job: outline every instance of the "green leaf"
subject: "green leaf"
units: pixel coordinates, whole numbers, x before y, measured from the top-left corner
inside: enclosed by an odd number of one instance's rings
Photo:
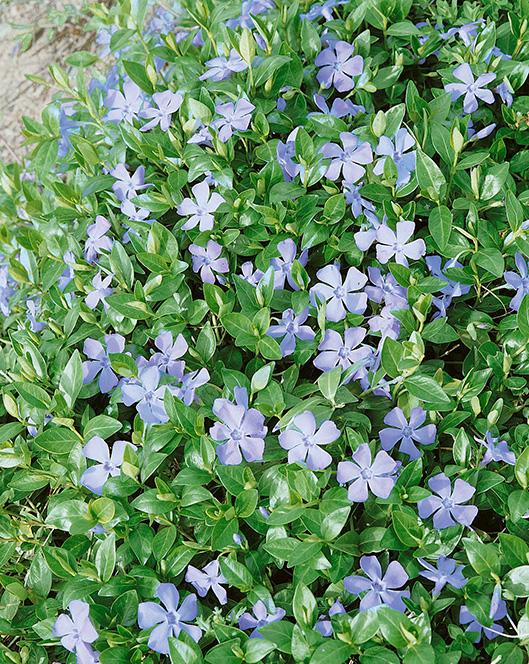
[[[37,385],[29,383],[14,383],[15,388],[23,399],[31,406],[43,410],[49,410],[51,405],[51,398],[45,390]]]
[[[152,311],[146,303],[135,299],[133,295],[125,294],[112,294],[105,299],[108,306],[126,318],[130,318],[133,320],[146,320],[154,315]]]
[[[341,664],[347,660],[348,660],[352,653],[352,646],[348,644],[338,641],[329,639],[315,650],[310,660],[310,664]]]
[[[83,373],[82,364],[79,352],[75,350],[62,373],[59,385],[59,389],[68,407],[72,409],[83,384]]]
[[[484,544],[479,541],[468,539],[463,539],[464,548],[470,563],[475,571],[482,576],[498,575],[500,572],[500,559],[498,554],[496,545],[492,544]]]
[[[529,565],[524,565],[510,570],[504,578],[503,583],[505,590],[512,594],[515,597],[529,597]]]
[[[80,439],[74,432],[69,429],[60,427],[54,427],[48,429],[35,437],[33,444],[39,448],[52,455],[68,455],[76,445],[80,444]]]
[[[98,547],[95,558],[95,563],[98,574],[102,582],[107,582],[112,576],[116,562],[115,536],[114,533],[110,533],[101,542]]]
[[[503,256],[499,250],[491,248],[482,248],[473,257],[472,261],[477,265],[495,277],[500,277],[503,275],[505,267]]]
[[[230,586],[234,586],[243,592],[248,593],[253,587],[255,583],[253,578],[248,569],[234,558],[225,558],[220,558],[220,566],[222,574],[226,579]]]
[[[441,386],[431,377],[424,375],[415,374],[404,380],[404,385],[413,396],[424,402],[443,409],[451,403],[450,399],[446,394]]]
[[[445,250],[449,240],[452,228],[452,212],[445,206],[439,206],[431,211],[428,222],[428,227],[431,235],[442,253]]]
[[[317,617],[317,604],[314,595],[306,585],[301,583],[298,584],[294,593],[293,602],[293,614],[298,624],[305,627],[312,627]]]
[[[422,150],[417,149],[417,163],[416,170],[419,186],[432,201],[439,201],[441,189],[446,183],[444,175],[439,167],[429,156],[425,154]]]
[[[525,296],[522,301],[519,308],[517,315],[518,328],[525,337],[529,337],[529,296]]]

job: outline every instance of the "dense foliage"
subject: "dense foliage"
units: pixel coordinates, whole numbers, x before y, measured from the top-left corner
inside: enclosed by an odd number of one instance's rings
[[[529,266],[529,96],[523,96],[529,69],[529,4],[503,1],[414,3],[410,0],[244,0],[186,0],[178,7],[127,0],[91,6],[101,57],[82,51],[69,57],[70,70],[51,68],[58,95],[38,123],[26,118],[24,131],[33,151],[24,166],[0,166],[0,307],[2,312],[0,462],[1,660],[18,664],[53,662],[119,664],[277,663],[454,664],[461,662],[527,663],[529,638]]]

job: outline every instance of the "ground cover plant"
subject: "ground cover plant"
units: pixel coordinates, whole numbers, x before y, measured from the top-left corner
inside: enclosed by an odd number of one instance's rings
[[[91,6],[100,55],[80,51],[69,58],[70,70],[50,69],[58,93],[39,123],[26,119],[23,130],[33,151],[25,164],[0,167],[1,422],[0,427],[0,624],[2,661],[19,664],[53,662],[119,664],[278,663],[443,664],[528,661],[529,598],[529,346],[529,97],[524,94],[529,67],[527,2],[427,3],[397,0],[303,2],[187,0],[179,6],[126,1]]]

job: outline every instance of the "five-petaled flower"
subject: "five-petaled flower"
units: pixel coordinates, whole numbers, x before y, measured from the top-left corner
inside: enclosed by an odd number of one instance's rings
[[[209,432],[212,439],[222,444],[217,445],[217,455],[221,464],[226,465],[237,465],[241,463],[243,456],[246,461],[260,461],[263,457],[265,444],[264,439],[267,433],[267,428],[264,424],[264,415],[254,408],[249,408],[247,390],[238,386],[234,391],[235,403],[223,398],[214,400],[213,413],[221,421],[215,423]]]
[[[143,105],[143,94],[139,86],[130,79],[128,77],[123,84],[123,92],[116,89],[109,89],[105,102],[106,106],[110,109],[105,118],[112,122],[118,123],[123,120],[131,124],[133,121],[138,119],[138,115]]]
[[[433,597],[437,597],[441,592],[445,585],[447,584],[459,590],[466,585],[467,581],[463,574],[464,565],[458,565],[454,559],[444,556],[440,556],[437,561],[437,568],[422,558],[418,558],[419,563],[425,568],[419,575],[435,583],[432,593]]]
[[[198,80],[206,80],[210,79],[214,81],[221,81],[230,78],[233,73],[242,72],[248,68],[248,64],[244,61],[236,50],[231,48],[228,58],[220,55],[205,62],[205,66],[209,69],[205,73],[200,76]]]
[[[487,465],[491,462],[503,462],[509,465],[515,465],[516,461],[516,455],[509,449],[508,444],[505,440],[502,440],[498,437],[494,437],[490,431],[487,431],[484,438],[475,437],[475,440],[481,444],[486,450],[481,461],[481,465]]]
[[[524,297],[529,294],[529,272],[527,262],[521,253],[515,253],[515,263],[519,273],[512,271],[506,271],[504,274],[507,288],[515,289],[517,292],[511,300],[509,305],[513,311],[518,311]]]
[[[270,264],[274,271],[274,289],[283,289],[285,285],[285,279],[294,290],[299,290],[292,276],[292,266],[296,257],[297,250],[295,242],[291,239],[287,239],[278,243],[277,248],[281,256],[271,259]],[[297,260],[302,266],[306,265],[308,257],[308,253],[306,250],[302,252]]]
[[[346,577],[344,581],[345,590],[351,594],[358,595],[365,593],[360,602],[360,610],[363,611],[381,605],[387,606],[401,612],[405,612],[406,608],[402,597],[410,598],[409,590],[398,590],[410,579],[401,564],[397,561],[390,562],[384,575],[382,575],[381,565],[375,556],[362,556],[360,560],[360,567],[367,576],[354,575]]]
[[[366,330],[359,327],[357,328],[346,328],[343,339],[336,330],[326,329],[324,337],[317,349],[321,352],[314,360],[314,365],[319,369],[323,371],[328,371],[339,365],[344,371],[358,363],[358,372],[362,369],[363,365],[369,360],[372,352],[371,348],[361,343],[366,335]],[[354,378],[357,372],[353,371],[353,375],[349,377],[350,380]]]
[[[331,160],[326,173],[326,177],[331,180],[337,180],[342,175],[344,181],[348,183],[354,183],[364,176],[365,172],[364,165],[369,164],[373,161],[373,155],[371,146],[366,142],[361,142],[355,134],[348,132],[340,132],[340,138],[343,148],[334,143],[327,143],[322,148],[322,155]]]
[[[365,502],[368,498],[369,491],[379,498],[387,499],[395,486],[398,464],[384,451],[379,451],[373,461],[369,444],[363,443],[355,451],[352,456],[352,461],[342,461],[338,463],[337,472],[337,481],[341,484],[350,483],[348,489],[348,497],[353,502]]]
[[[122,353],[125,346],[125,338],[119,334],[107,334],[104,338],[105,346],[98,340],[89,338],[85,340],[83,350],[84,353],[89,359],[83,362],[83,380],[84,384],[90,384],[99,374],[99,388],[101,393],[107,393],[117,386],[119,380],[112,367],[110,361],[109,354]]]
[[[219,563],[216,559],[206,565],[201,571],[194,566],[189,565],[186,572],[185,580],[192,584],[200,597],[205,597],[211,589],[221,605],[227,604],[227,591],[223,588],[221,584],[227,584],[227,579],[219,572]]]
[[[493,639],[505,632],[503,626],[497,623],[493,622],[491,626],[487,627],[481,624],[474,614],[472,614],[466,605],[460,606],[459,620],[460,624],[467,625],[466,632],[474,634],[473,643],[478,643],[482,637],[482,633],[489,639]],[[505,601],[500,599],[495,609],[490,616],[490,620],[501,620],[507,616],[507,606]]]
[[[140,369],[138,379],[130,380],[121,387],[123,404],[130,406],[136,403],[136,408],[141,418],[145,424],[160,424],[168,421],[168,416],[165,410],[164,403],[164,397],[167,385],[159,386],[160,378],[160,369],[156,366],[146,366]]]
[[[307,467],[312,470],[322,470],[332,464],[332,456],[325,450],[320,447],[329,444],[339,439],[340,431],[332,421],[326,420],[317,428],[316,420],[314,414],[309,411],[304,411],[294,417],[283,432],[279,436],[279,442],[282,448],[288,450],[288,462],[292,464],[298,462],[306,463]]]
[[[399,264],[408,267],[408,259],[417,260],[421,258],[426,252],[426,246],[424,240],[420,239],[409,241],[413,235],[415,228],[415,223],[410,221],[399,221],[396,225],[396,231],[393,231],[389,226],[382,224],[377,228],[376,242],[377,240],[376,253],[377,259],[384,264],[388,263],[393,258]]]
[[[153,354],[150,359],[150,363],[154,363],[160,370],[174,376],[182,377],[185,365],[185,362],[179,358],[184,356],[188,349],[188,345],[182,334],[178,334],[173,343],[173,337],[171,332],[162,332],[155,339],[154,344],[158,351]]]
[[[198,614],[198,606],[196,594],[187,595],[179,607],[179,593],[173,583],[160,583],[156,591],[156,595],[163,605],[151,601],[140,603],[138,607],[138,624],[141,629],[147,630],[153,628],[148,639],[148,645],[153,651],[163,654],[169,654],[168,638],[173,637],[178,637],[181,631],[185,631],[193,639],[198,642],[202,635],[202,630],[197,626],[189,623],[195,620]]]
[[[267,331],[267,335],[273,338],[282,338],[280,345],[282,356],[285,357],[293,353],[296,347],[296,338],[305,341],[311,341],[315,338],[315,333],[310,326],[302,324],[308,319],[309,310],[307,306],[306,308],[296,315],[293,309],[287,309],[283,312],[281,320],[278,325],[271,325]]]
[[[113,443],[111,454],[108,445],[100,436],[93,436],[86,444],[83,449],[83,455],[88,459],[100,462],[99,463],[87,469],[82,475],[80,481],[81,485],[84,486],[97,495],[101,495],[105,484],[109,477],[114,477],[120,475],[120,468],[123,462],[125,450],[129,445],[131,449],[136,450],[136,446],[129,442],[120,440]]]
[[[98,634],[90,620],[88,603],[80,600],[72,600],[68,607],[71,617],[66,614],[60,614],[54,624],[52,633],[54,637],[59,637],[62,645],[65,649],[76,654],[78,664],[91,664],[97,662],[97,653],[94,652],[91,645],[98,638]]]
[[[111,226],[110,222],[104,217],[100,215],[96,215],[95,223],[90,225],[87,230],[87,237],[84,248],[84,254],[87,262],[92,263],[94,262],[102,251],[111,251],[113,243],[111,239],[105,234],[110,230]]]
[[[279,621],[286,615],[286,611],[279,607],[274,606],[269,610],[262,600],[258,600],[252,607],[253,615],[248,612],[243,613],[239,619],[239,628],[242,630],[253,629],[249,638],[263,638],[259,631],[260,628],[271,623]]]
[[[480,75],[476,80],[469,63],[461,63],[453,72],[453,76],[462,83],[450,83],[445,85],[445,89],[451,96],[452,101],[456,101],[460,97],[464,95],[463,107],[464,113],[468,114],[472,113],[478,109],[478,98],[488,104],[494,103],[494,96],[492,91],[484,87],[496,79],[496,73],[490,72]]]
[[[222,251],[222,246],[213,240],[209,240],[205,248],[195,244],[189,245],[189,251],[192,255],[192,266],[195,273],[199,272],[202,282],[212,284],[217,280],[221,283],[224,283],[224,279],[221,275],[229,271],[228,259],[219,257]]]
[[[219,139],[222,143],[229,140],[235,131],[247,131],[251,120],[251,113],[255,110],[255,106],[250,102],[243,98],[234,103],[230,102],[219,104],[215,107],[216,113],[221,117],[213,121],[212,126],[217,130]]]
[[[155,105],[144,109],[140,112],[140,116],[145,119],[150,119],[147,123],[141,127],[141,131],[148,131],[158,125],[162,131],[167,132],[171,123],[172,114],[178,111],[183,101],[183,95],[167,90],[163,92],[157,92],[152,95],[152,99]]]
[[[460,524],[466,526],[470,526],[479,512],[475,505],[464,505],[471,499],[475,492],[475,488],[467,482],[459,478],[455,481],[453,489],[449,478],[444,473],[440,473],[428,480],[428,485],[435,494],[423,499],[418,502],[418,509],[419,515],[422,519],[429,518],[433,513],[433,527],[439,530]]]
[[[109,306],[106,302],[106,298],[114,292],[114,289],[110,287],[114,274],[108,274],[104,279],[99,271],[94,277],[91,282],[93,288],[87,295],[85,301],[87,306],[92,310],[96,308],[99,302],[102,302],[105,309]]]
[[[399,407],[395,407],[384,417],[384,422],[389,427],[382,429],[379,433],[380,440],[383,449],[387,451],[391,450],[400,441],[399,450],[409,456],[411,460],[417,459],[420,455],[419,449],[415,445],[416,442],[422,445],[431,445],[435,442],[436,434],[436,426],[433,424],[424,425],[426,418],[426,412],[420,407],[416,407],[411,410],[409,422],[406,418],[403,412]]]
[[[199,225],[200,231],[211,230],[214,224],[214,213],[225,200],[218,192],[214,192],[210,193],[209,183],[205,180],[192,186],[192,192],[195,200],[187,197],[177,206],[177,211],[180,216],[189,217],[182,226],[182,230],[189,230]]]
[[[311,288],[310,292],[312,301],[315,306],[322,301],[326,302],[325,314],[328,321],[337,322],[344,319],[347,311],[353,314],[363,314],[367,306],[367,293],[357,293],[367,284],[367,277],[354,267],[350,267],[343,282],[339,267],[335,264],[320,269],[316,274],[320,282]]]
[[[414,172],[416,167],[416,151],[410,151],[415,144],[415,138],[405,128],[401,127],[396,133],[394,141],[386,136],[380,137],[378,146],[375,151],[377,155],[381,157],[374,166],[373,173],[376,175],[382,175],[384,171],[385,160],[389,158],[393,161],[397,170],[397,178],[396,185],[398,189],[410,181],[412,172]]]
[[[332,86],[339,92],[346,92],[352,90],[355,84],[353,77],[362,75],[364,63],[362,56],[358,55],[353,55],[354,51],[354,46],[344,41],[336,41],[319,53],[315,60],[315,65],[320,69],[317,75],[317,80],[323,88],[328,88]]]

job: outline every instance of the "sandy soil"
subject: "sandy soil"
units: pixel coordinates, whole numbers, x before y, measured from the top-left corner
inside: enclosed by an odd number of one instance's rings
[[[23,157],[25,149],[22,145],[23,139],[20,126],[22,114],[38,119],[43,108],[51,97],[51,90],[26,79],[27,74],[39,75],[49,81],[48,66],[55,63],[64,64],[65,57],[77,50],[89,50],[94,42],[93,36],[84,32],[76,12],[91,0],[0,0],[0,56],[0,80],[2,84],[2,93],[0,97],[0,159],[11,161]],[[17,43],[17,37],[30,32],[33,36],[30,48],[24,52]],[[61,11],[63,16],[74,16],[63,25],[57,25],[57,16],[53,12]]]

